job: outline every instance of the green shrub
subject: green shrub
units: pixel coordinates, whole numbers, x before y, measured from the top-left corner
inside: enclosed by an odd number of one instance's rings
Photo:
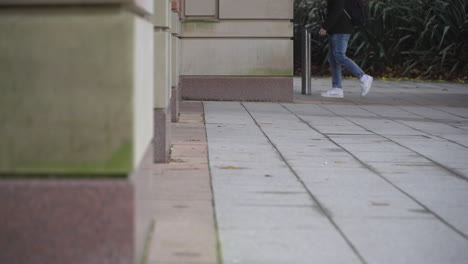
[[[356,29],[350,40],[348,53],[365,71],[375,75],[380,75],[432,79],[468,79],[468,0],[368,0],[368,12],[369,18],[366,24]],[[300,32],[304,25],[310,27],[312,34],[312,61],[324,68],[328,47],[327,38],[318,36],[318,30],[325,17],[326,0],[296,0],[295,5],[295,39],[300,41]],[[298,52],[295,59],[299,59]]]

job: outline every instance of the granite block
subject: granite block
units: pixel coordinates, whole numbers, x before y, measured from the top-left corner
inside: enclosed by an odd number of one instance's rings
[[[201,77],[181,76],[181,91],[183,99],[194,100],[218,100],[263,101],[276,101],[291,102],[293,98],[293,86],[292,77],[233,77],[223,76],[224,77],[211,76]]]
[[[181,100],[180,93],[181,95],[179,86],[175,86],[177,87],[172,87],[171,107],[171,120],[173,123],[177,123],[179,120],[180,109],[180,105],[179,105]]]
[[[171,107],[169,104],[168,108],[154,108],[154,136],[153,140],[154,154],[154,163],[167,163],[169,160],[170,144],[171,116],[172,114]]]
[[[1,250],[0,263],[57,264],[108,264],[127,264],[132,263],[134,255],[133,240],[134,231],[133,206],[133,186],[126,180],[1,180],[0,185],[0,234],[0,246]]]

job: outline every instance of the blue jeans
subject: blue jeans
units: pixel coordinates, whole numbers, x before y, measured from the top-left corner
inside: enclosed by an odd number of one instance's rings
[[[329,37],[329,49],[328,60],[330,64],[332,76],[332,82],[333,88],[342,88],[342,73],[341,66],[345,67],[354,77],[361,78],[364,74],[363,70],[353,61],[346,56],[346,51],[351,34],[331,34]]]

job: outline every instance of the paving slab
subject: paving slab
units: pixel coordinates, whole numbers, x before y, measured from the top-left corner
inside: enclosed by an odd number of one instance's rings
[[[205,110],[207,114],[207,131],[209,142],[209,152],[215,203],[223,263],[288,263],[310,263],[311,258],[324,263],[331,263],[337,259],[331,254],[317,254],[322,251],[311,251],[309,246],[315,245],[317,235],[329,242],[320,247],[329,253],[337,249],[344,253],[340,260],[349,263],[359,263],[358,258],[351,248],[303,187],[301,183],[286,165],[269,141],[255,123],[243,105],[239,103],[227,103],[205,102]],[[227,139],[233,144],[239,146],[257,144],[251,153],[262,157],[262,162],[252,162],[239,159],[231,159],[229,164],[225,164],[231,155],[230,151],[219,147],[218,143]],[[267,126],[275,121],[282,123],[282,118],[280,114],[273,120],[262,120]],[[232,118],[233,112],[238,113],[241,118]],[[232,113],[219,110],[226,106]],[[228,125],[231,119],[236,121],[235,125]],[[239,127],[246,132],[237,131]],[[244,123],[239,123],[242,119]]]
[[[460,176],[468,179],[468,175],[465,171],[468,167],[467,156],[468,158],[468,148],[455,143],[453,143],[447,140],[439,140],[425,139],[413,140],[413,138],[404,137],[390,136],[393,141],[412,150],[445,167],[453,171]]]
[[[353,237],[353,241],[368,263],[390,264],[397,263],[465,263],[468,256],[466,249],[468,245],[466,240],[450,230],[447,226],[434,219],[403,219],[399,218],[387,219],[358,219],[360,220],[342,218],[337,220],[338,223],[349,236]]]
[[[411,113],[430,119],[435,120],[439,120],[446,121],[444,120],[453,121],[466,121],[466,119],[462,117],[452,114],[446,111],[442,111],[435,108],[430,107],[416,106],[401,106],[400,108]]]
[[[468,124],[466,106],[459,98],[468,98],[467,85],[437,83],[393,82],[378,82],[369,97],[360,98],[356,80],[345,80],[346,87],[345,100],[323,99],[317,96],[297,95],[298,81],[295,79],[296,103],[272,103],[204,102],[211,172],[222,259],[225,263],[465,263],[468,258],[468,238],[467,234],[468,208],[464,203],[468,198],[468,181],[464,178],[468,165],[464,138],[468,138]],[[326,80],[318,80],[323,89]]]
[[[295,230],[291,228],[280,230],[249,230],[239,231],[223,230],[220,235],[223,247],[227,249],[223,251],[224,263],[233,264],[249,263],[256,264],[274,264],[293,263],[298,264],[321,263],[328,263],[333,264],[348,263],[353,264],[361,262],[336,234],[328,232],[326,226],[320,225],[320,221],[314,221],[316,226],[313,228],[306,228]],[[330,243],[334,243],[334,247],[330,247]]]
[[[450,107],[434,107],[434,108],[442,111],[447,112],[460,117],[468,118],[468,109],[466,108],[462,108],[456,107],[458,108]]]
[[[390,145],[380,146],[383,152],[368,151],[363,152],[368,145],[363,144],[361,149],[357,150],[348,147],[349,144],[340,144],[347,149],[360,160],[379,172],[387,179],[413,197],[419,202],[426,206],[448,222],[453,224],[461,232],[466,234],[466,225],[462,223],[465,216],[468,211],[468,207],[463,205],[463,201],[468,199],[468,183],[456,177],[448,171],[436,165],[423,157],[416,154],[394,143],[392,150],[400,148],[397,156],[393,158],[391,157],[394,152],[384,152]],[[406,159],[400,159],[405,157],[409,157]],[[404,164],[408,166],[400,166]]]

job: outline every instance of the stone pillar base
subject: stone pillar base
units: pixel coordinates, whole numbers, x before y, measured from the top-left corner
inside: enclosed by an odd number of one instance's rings
[[[133,185],[127,180],[28,180],[0,180],[0,263],[57,264],[79,264],[83,263],[92,264],[127,264],[133,262],[134,254],[134,192]]]
[[[182,99],[193,100],[217,100],[240,101],[251,101],[292,102],[293,98],[293,77],[273,77],[269,76],[261,77],[259,76],[253,77],[217,76],[181,76],[181,87]]]
[[[179,106],[181,99],[181,97],[180,86],[176,86],[172,87],[171,107],[171,118],[172,122],[177,123],[179,120],[180,107]]]
[[[154,163],[166,163],[169,161],[170,141],[170,130],[171,124],[170,126],[172,111],[170,111],[171,105],[166,108],[154,108],[154,139],[153,137],[154,154],[153,159]]]

